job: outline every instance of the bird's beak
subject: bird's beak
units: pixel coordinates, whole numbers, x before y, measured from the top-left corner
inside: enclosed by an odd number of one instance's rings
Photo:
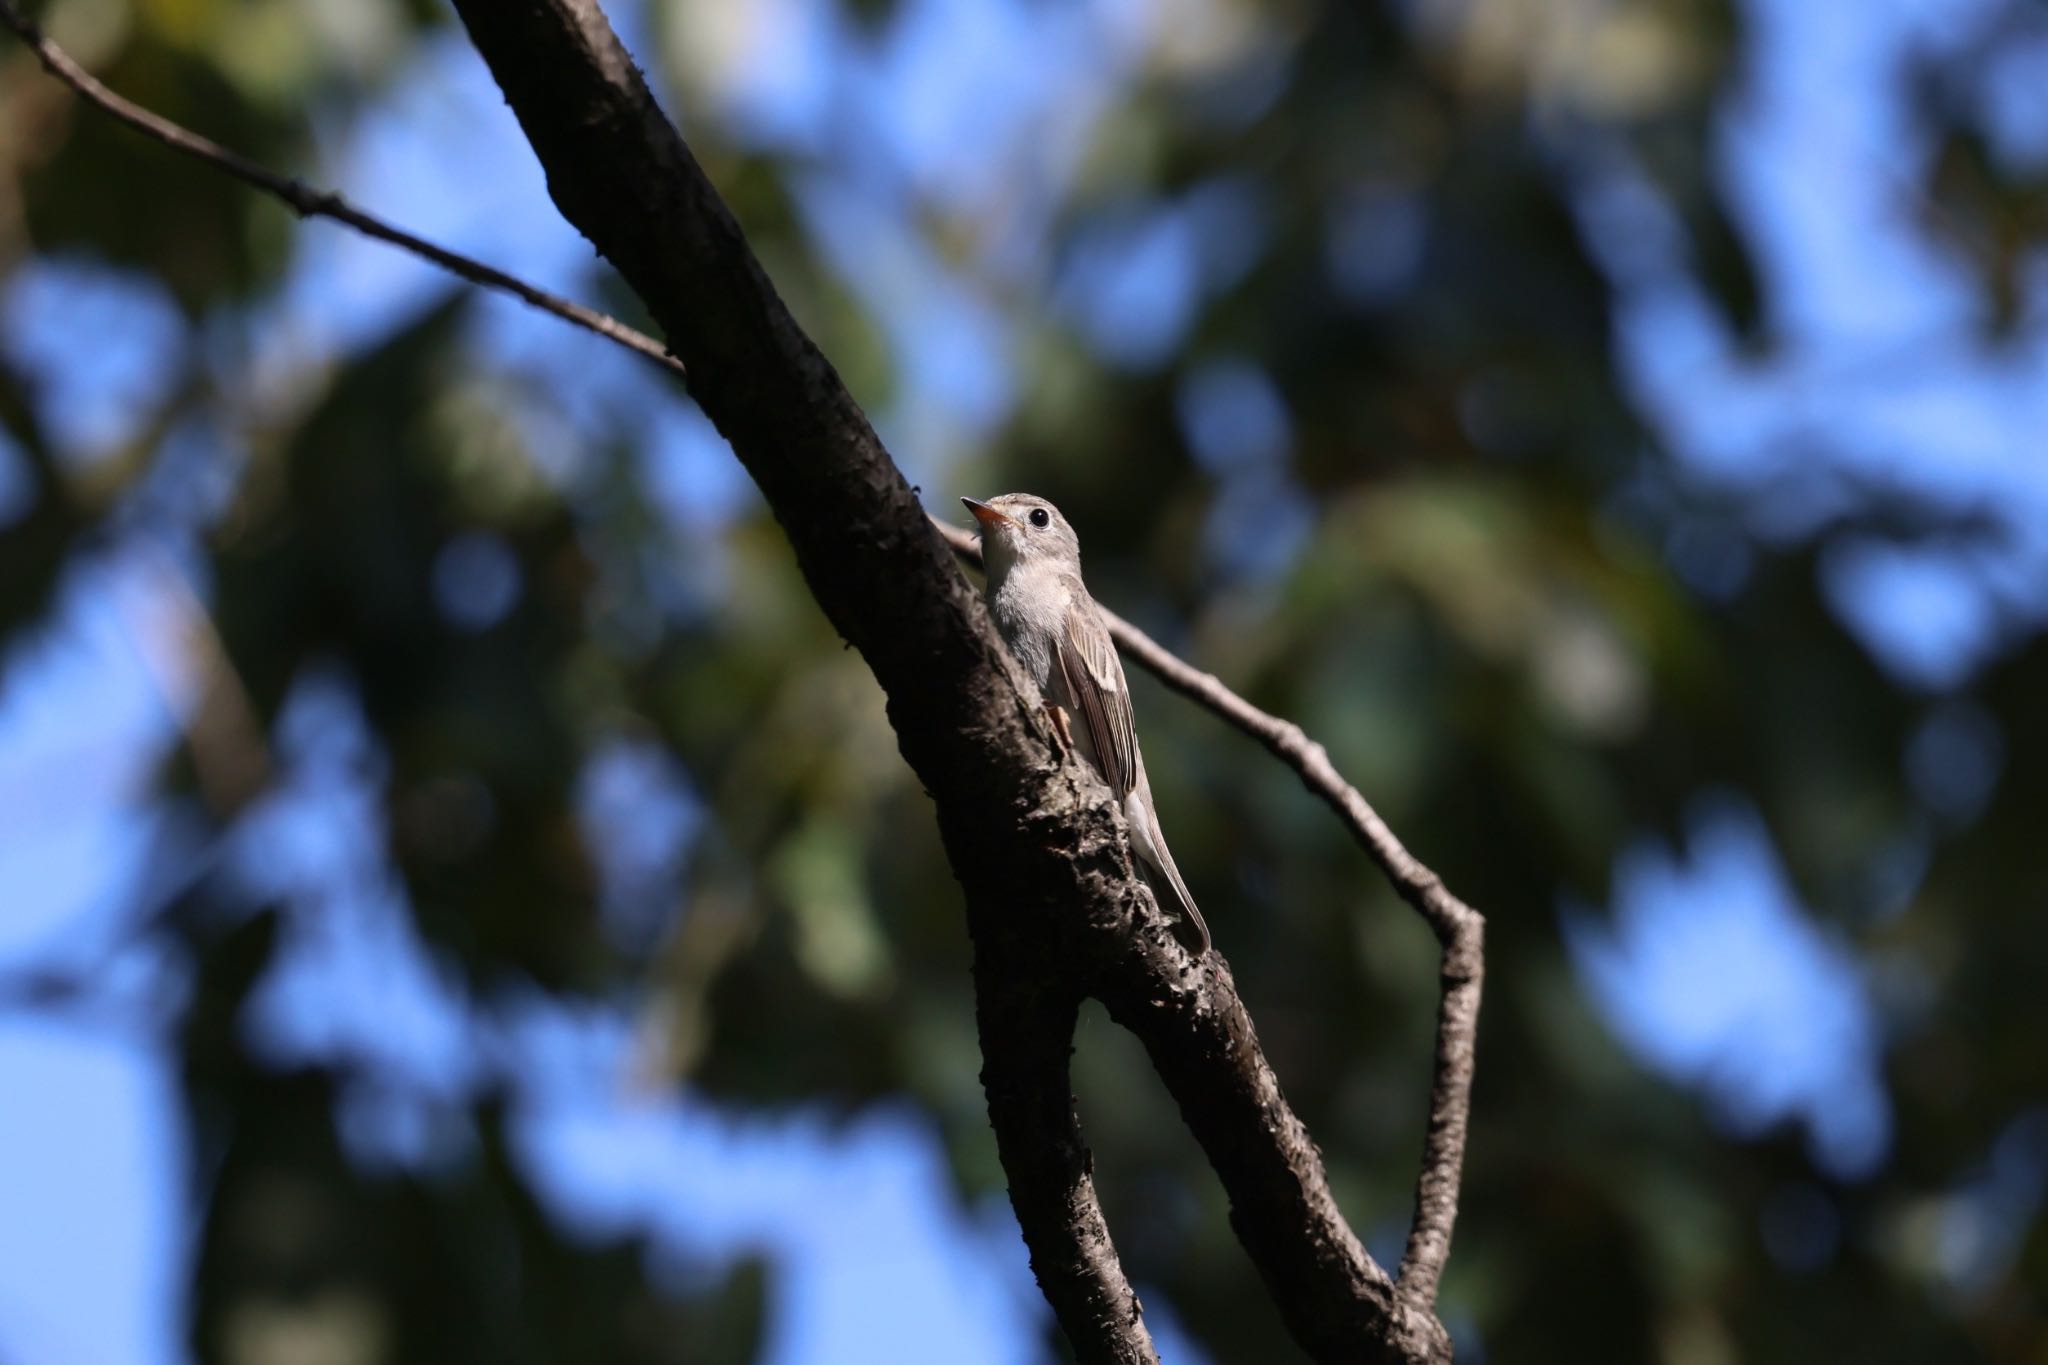
[[[1013,519],[986,503],[970,497],[963,497],[961,500],[981,525],[988,527],[1004,524],[1014,527],[1016,523]]]

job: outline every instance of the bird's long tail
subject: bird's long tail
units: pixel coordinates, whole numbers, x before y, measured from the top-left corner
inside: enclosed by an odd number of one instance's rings
[[[1173,904],[1167,907],[1178,911],[1184,931],[1180,936],[1183,944],[1194,957],[1199,958],[1207,953],[1211,945],[1211,937],[1204,920],[1176,867],[1155,817],[1142,819],[1142,838],[1137,841],[1137,851],[1147,871],[1156,874],[1151,877],[1155,892],[1165,891]],[[1150,811],[1141,814],[1150,817]]]

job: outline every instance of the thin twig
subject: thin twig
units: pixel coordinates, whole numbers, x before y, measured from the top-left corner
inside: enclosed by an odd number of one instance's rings
[[[1325,748],[1292,723],[1253,706],[1212,675],[1190,665],[1105,607],[1101,613],[1120,649],[1170,687],[1256,739],[1297,774],[1304,786],[1331,806],[1401,897],[1429,924],[1442,946],[1440,1003],[1428,1129],[1416,1196],[1416,1211],[1398,1274],[1399,1293],[1419,1308],[1433,1307],[1455,1221],[1468,1122],[1483,968],[1483,916],[1449,892],[1438,876],[1410,853],[1362,795],[1340,776]],[[974,533],[933,518],[932,524],[960,557],[980,566],[979,540]]]
[[[7,0],[0,0],[0,23],[18,35],[51,74],[90,103],[125,124],[166,145],[214,167],[282,201],[301,217],[327,217],[424,259],[474,284],[509,294],[534,307],[634,351],[687,379],[685,368],[660,341],[608,315],[540,289],[512,275],[403,231],[349,204],[341,195],[280,175],[110,90],[43,34]]]

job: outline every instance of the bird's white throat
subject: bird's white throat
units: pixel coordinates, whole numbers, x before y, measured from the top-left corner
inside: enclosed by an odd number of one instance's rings
[[[1010,537],[993,530],[984,530],[980,538],[985,571],[991,595],[998,590],[1018,560],[1015,546]]]

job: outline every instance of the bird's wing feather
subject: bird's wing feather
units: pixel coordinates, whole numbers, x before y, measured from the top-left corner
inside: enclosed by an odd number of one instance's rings
[[[1120,802],[1137,783],[1138,755],[1134,719],[1124,674],[1114,643],[1086,595],[1078,593],[1066,612],[1065,629],[1057,641],[1058,661],[1068,692],[1088,730],[1103,778]]]

